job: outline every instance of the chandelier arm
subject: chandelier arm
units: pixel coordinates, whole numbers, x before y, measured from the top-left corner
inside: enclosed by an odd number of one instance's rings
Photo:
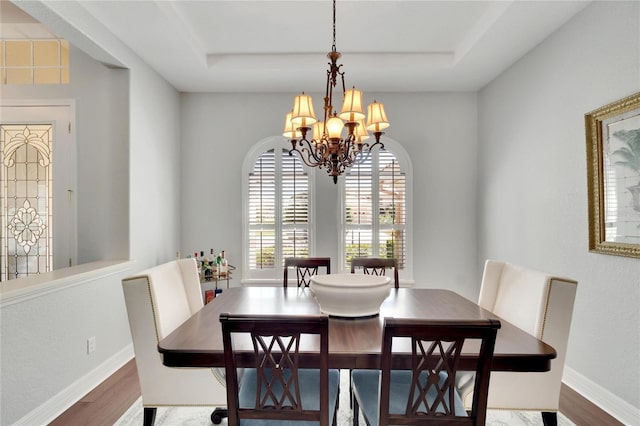
[[[343,151],[341,154],[340,162],[343,163],[349,160],[351,151],[352,151],[352,143],[351,138],[347,137],[344,141],[343,147]]]
[[[355,143],[355,137],[351,134],[346,138],[344,142],[345,144],[345,148],[343,158],[343,163],[352,164],[356,157],[358,153]]]
[[[342,163],[343,167],[349,167],[354,164],[361,154],[359,151],[353,149],[350,151],[350,155],[345,158],[341,163]]]
[[[375,142],[375,143],[370,146],[369,146],[368,150],[371,151],[375,146],[379,146],[380,151],[381,150],[384,149],[384,144],[382,142],[378,141]]]
[[[315,160],[323,165],[326,165],[328,148],[322,139],[314,142],[315,146],[315,152],[311,147],[311,151]]]
[[[298,152],[301,158],[306,165],[312,167],[323,166],[327,162],[324,159],[324,153],[325,149],[323,145],[320,146],[316,145],[316,150],[313,150],[312,143],[305,139],[303,139],[297,142],[300,147],[300,149],[296,147],[289,151],[290,155],[291,155],[293,151]],[[317,156],[319,152],[320,156]]]
[[[301,150],[295,149],[293,149],[288,152],[292,156],[294,151],[297,152],[300,158],[303,162],[303,163],[309,167],[317,167],[322,168],[324,164],[310,162],[305,156]],[[307,157],[309,156],[308,154]]]
[[[376,141],[372,146],[371,144],[370,149],[379,144],[380,145],[380,149],[384,149],[384,145],[380,140],[381,136],[385,133],[383,132],[377,131],[379,132],[375,132],[374,135]]]

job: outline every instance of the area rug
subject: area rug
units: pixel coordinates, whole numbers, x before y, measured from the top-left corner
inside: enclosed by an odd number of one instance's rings
[[[210,414],[215,407],[169,407],[157,409],[155,426],[211,426]],[[518,411],[488,410],[486,424],[490,426],[532,426],[543,425],[540,412]],[[143,409],[140,397],[114,425],[119,426],[139,426],[143,424]],[[352,413],[349,407],[349,392],[341,391],[337,426],[350,426],[352,422]],[[558,421],[558,426],[576,426],[559,412]],[[348,371],[341,371],[341,389],[348,389]],[[362,417],[359,424],[364,425]],[[224,419],[222,425],[228,424]]]

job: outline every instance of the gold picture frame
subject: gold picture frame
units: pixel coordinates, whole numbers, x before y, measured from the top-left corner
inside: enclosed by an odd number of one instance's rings
[[[639,92],[585,114],[587,158],[589,232],[589,250],[599,253],[640,258],[640,92]]]

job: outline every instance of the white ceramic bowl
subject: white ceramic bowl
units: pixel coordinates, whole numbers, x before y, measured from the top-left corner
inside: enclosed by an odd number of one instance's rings
[[[311,277],[310,287],[319,305],[322,312],[332,316],[351,317],[373,316],[379,314],[381,304],[388,296],[390,292],[390,277],[371,275],[345,273],[341,274],[316,275]]]

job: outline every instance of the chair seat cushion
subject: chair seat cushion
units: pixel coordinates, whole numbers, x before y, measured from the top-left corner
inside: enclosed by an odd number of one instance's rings
[[[352,371],[352,385],[354,396],[358,401],[361,409],[365,417],[371,425],[377,425],[379,413],[379,396],[380,370],[360,370],[356,369]],[[391,414],[405,414],[412,378],[412,370],[391,370],[389,412]],[[455,408],[455,415],[459,416],[468,417],[458,392],[456,391],[454,396]],[[436,395],[436,390],[431,386],[427,393],[427,401],[432,404]],[[446,372],[440,372],[439,386],[442,386],[447,377]],[[426,373],[422,373],[424,374],[426,381]]]
[[[300,386],[300,396],[303,409],[314,410],[318,410],[320,403],[320,375],[318,369],[298,369],[298,375]],[[239,404],[240,408],[251,408],[255,407],[257,387],[257,370],[253,368],[245,369],[239,384]],[[334,369],[329,369],[329,420],[333,419],[336,408],[339,388],[339,371]],[[272,420],[250,419],[242,419],[240,423],[243,426],[248,425],[252,426],[275,425],[317,426],[320,422],[306,421],[292,421]],[[282,388],[275,385],[273,390],[276,395],[282,395]],[[264,396],[265,391],[263,388],[262,392]]]

